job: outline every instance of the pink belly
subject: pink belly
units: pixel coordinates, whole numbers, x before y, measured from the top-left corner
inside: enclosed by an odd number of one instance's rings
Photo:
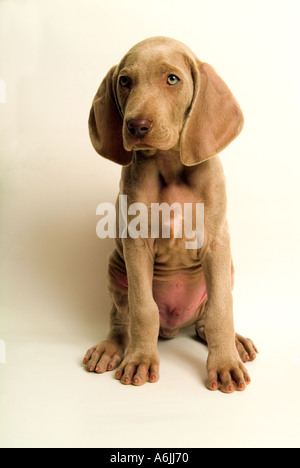
[[[198,312],[202,302],[207,298],[207,293],[205,281],[203,275],[192,279],[185,275],[178,275],[169,281],[161,282],[153,281],[153,296],[159,308],[160,316],[160,323],[162,328],[167,330],[178,329],[193,324],[198,318]]]
[[[186,273],[181,273],[175,274],[170,278],[162,280],[154,279],[153,284],[153,296],[155,301],[158,306],[160,315],[160,322],[161,328],[165,331],[178,330],[186,326],[192,325],[198,318],[199,308],[207,296],[206,283],[202,272],[195,277],[191,277]],[[115,272],[115,277],[119,284],[128,289],[127,276],[119,272]]]

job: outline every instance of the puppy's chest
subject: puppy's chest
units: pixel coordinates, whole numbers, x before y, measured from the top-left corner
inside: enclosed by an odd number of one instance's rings
[[[157,234],[155,239],[154,246],[157,263],[166,263],[182,265],[188,265],[190,261],[197,257],[197,252],[187,248],[187,243],[193,238],[193,234],[197,229],[197,205],[201,205],[201,200],[197,199],[197,195],[186,185],[182,183],[180,184],[172,184],[157,191],[154,203],[151,203],[151,211],[150,215],[151,231]],[[159,219],[156,212],[159,211]],[[159,228],[158,225],[158,218],[159,220]]]
[[[166,186],[162,186],[156,190],[156,197],[160,203],[166,203],[170,204],[175,203],[193,203],[197,201],[197,196],[194,192],[193,188],[186,183],[182,182],[173,183]]]

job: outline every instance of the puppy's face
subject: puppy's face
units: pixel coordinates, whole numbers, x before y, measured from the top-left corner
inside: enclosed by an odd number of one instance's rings
[[[167,48],[167,52],[161,41],[157,44],[148,43],[146,48],[143,42],[134,47],[122,60],[116,71],[116,88],[115,92],[119,107],[123,117],[123,139],[124,147],[127,151],[138,150],[168,150],[178,147],[181,131],[192,102],[194,93],[194,82],[190,64],[187,56],[184,51],[174,45],[173,49]]]

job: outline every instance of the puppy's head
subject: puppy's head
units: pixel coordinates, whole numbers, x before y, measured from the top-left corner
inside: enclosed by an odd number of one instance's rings
[[[194,85],[189,62],[185,51],[179,43],[165,38],[154,38],[142,42],[129,51],[117,68],[115,76],[116,82],[116,97],[123,120],[123,138],[124,146],[127,151],[138,150],[168,150],[174,148],[178,143],[187,113],[191,105],[194,93]]]
[[[152,155],[158,150],[180,149],[181,161],[186,165],[197,164],[213,156],[227,146],[242,128],[243,118],[240,108],[226,85],[210,66],[199,61],[187,47],[179,42],[168,38],[158,37],[143,41],[131,49],[122,60],[119,65],[112,68],[102,82],[93,102],[89,122],[91,140],[97,152],[107,158],[123,165],[129,165],[135,150],[147,151]]]

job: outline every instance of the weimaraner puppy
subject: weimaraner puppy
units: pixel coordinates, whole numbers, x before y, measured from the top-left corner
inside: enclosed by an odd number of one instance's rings
[[[149,210],[153,203],[204,204],[204,235],[201,247],[187,248],[185,234],[180,238],[175,235],[175,215],[170,221],[170,238],[154,236],[119,236],[116,240],[116,248],[109,259],[108,284],[113,303],[110,332],[106,340],[88,350],[83,361],[90,372],[103,373],[117,368],[116,377],[124,384],[142,385],[148,382],[158,382],[159,375],[158,337],[172,338],[183,328],[195,324],[197,334],[208,344],[207,385],[209,389],[231,393],[236,390],[243,391],[251,380],[243,363],[254,360],[258,351],[251,340],[235,334],[233,316],[233,268],[226,212],[225,178],[218,154],[239,134],[243,126],[243,117],[240,107],[227,86],[210,65],[201,62],[187,46],[171,38],[155,37],[139,43],[130,50],[117,66],[113,67],[101,83],[93,102],[89,120],[90,137],[95,150],[102,156],[123,166],[119,195],[126,195],[128,204],[143,203]]]

